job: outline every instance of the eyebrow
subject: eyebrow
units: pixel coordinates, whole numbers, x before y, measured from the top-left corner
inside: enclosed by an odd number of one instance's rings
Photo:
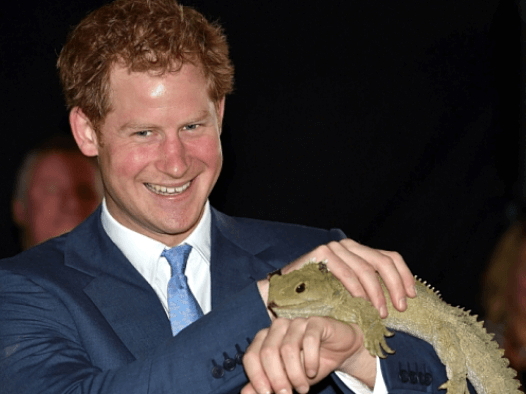
[[[188,122],[185,123],[191,123],[197,121],[202,120],[208,117],[213,115],[213,112],[212,112],[208,110],[202,110],[198,112],[195,117],[189,119],[193,119]]]
[[[131,121],[126,123],[119,128],[119,131],[123,131],[133,129],[133,130],[148,129],[155,129],[159,127],[154,124],[144,123]],[[190,119],[183,124],[189,124],[200,121],[212,116],[212,112],[208,110],[200,110],[195,116],[187,118]]]

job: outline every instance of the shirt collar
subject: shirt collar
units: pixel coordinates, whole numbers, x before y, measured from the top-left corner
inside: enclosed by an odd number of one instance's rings
[[[186,243],[192,246],[193,250],[197,251],[208,265],[210,265],[211,255],[211,211],[209,203],[207,199],[204,209],[203,215],[194,231],[187,237],[183,243]]]
[[[160,242],[132,230],[124,226],[112,217],[107,208],[106,201],[107,200],[103,199],[102,206],[101,221],[104,229],[110,238],[137,270],[148,280],[154,277],[158,268],[158,262],[161,254],[164,249],[169,249],[169,247]],[[210,266],[211,250],[211,214],[208,200],[205,205],[203,215],[195,229],[182,243],[186,243],[192,246],[192,253],[195,252],[199,253],[205,262]]]

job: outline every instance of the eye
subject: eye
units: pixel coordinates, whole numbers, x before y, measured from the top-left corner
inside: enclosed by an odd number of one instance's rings
[[[304,292],[306,288],[305,283],[300,283],[296,288],[296,290],[295,288],[296,293],[300,293]]]
[[[134,134],[141,137],[145,137],[148,136],[152,134],[152,131],[150,130],[142,130],[137,132]]]
[[[196,130],[200,125],[198,124],[189,124],[184,127],[185,130],[192,131]]]

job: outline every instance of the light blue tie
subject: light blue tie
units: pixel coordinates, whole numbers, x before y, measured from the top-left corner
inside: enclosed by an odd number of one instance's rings
[[[187,326],[201,317],[203,313],[198,303],[188,286],[186,277],[184,273],[188,257],[192,246],[185,244],[163,251],[161,256],[165,257],[169,263],[172,269],[172,276],[168,284],[168,300],[169,312],[172,330],[174,336]]]

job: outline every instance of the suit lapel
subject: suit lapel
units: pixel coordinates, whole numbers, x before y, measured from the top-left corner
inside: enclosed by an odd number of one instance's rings
[[[159,342],[172,336],[169,320],[156,294],[147,282],[112,242],[102,227],[99,209],[68,235],[65,254],[65,264],[92,277],[82,289],[98,309],[111,329],[134,358],[142,358],[158,346]],[[234,294],[275,269],[277,265],[272,265],[267,262],[273,260],[267,254],[267,250],[272,244],[265,233],[254,233],[254,226],[246,226],[235,219],[221,213],[212,208],[212,224],[211,228],[212,250],[211,265],[212,297],[212,308],[229,299]],[[257,255],[266,256],[264,261]]]
[[[65,264],[94,277],[84,288],[85,293],[97,307],[111,328],[135,358],[142,358],[158,346],[159,342],[172,336],[169,321],[163,308],[156,294],[147,282],[125,257],[109,238],[103,229],[100,219],[100,208],[89,219],[71,233],[68,239],[66,247]],[[88,244],[87,239],[93,240]]]
[[[212,291],[212,309],[224,301],[228,301],[231,296],[255,281],[265,277],[267,273],[276,268],[256,256],[267,249],[269,244],[262,236],[257,239],[250,239],[249,235],[244,232],[244,228],[234,219],[219,212],[212,208],[212,225],[211,232],[212,246],[211,269]]]

